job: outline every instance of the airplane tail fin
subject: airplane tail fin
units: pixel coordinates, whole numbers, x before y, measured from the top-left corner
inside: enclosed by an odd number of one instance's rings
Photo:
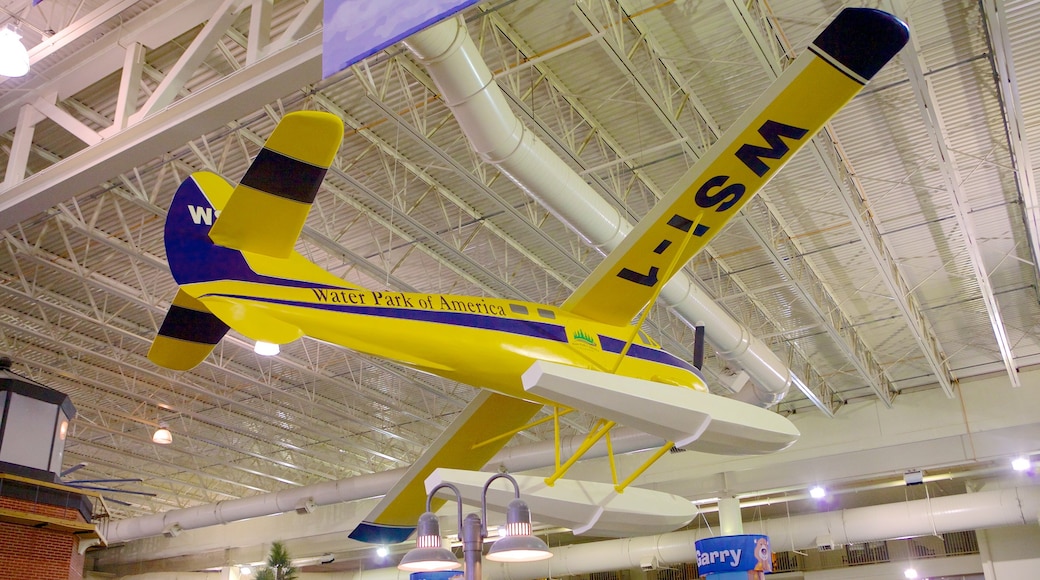
[[[293,251],[309,210],[342,139],[343,127],[341,119],[328,113],[308,111],[286,114],[235,188],[219,175],[204,171],[194,173],[179,186],[167,214],[164,237],[168,262],[174,279],[181,287],[148,356],[161,366],[185,371],[202,361],[230,327],[252,339],[283,343],[299,338],[300,331],[247,306],[234,306],[227,300],[210,295],[231,292],[266,296],[285,288],[315,287],[342,288],[349,284]]]

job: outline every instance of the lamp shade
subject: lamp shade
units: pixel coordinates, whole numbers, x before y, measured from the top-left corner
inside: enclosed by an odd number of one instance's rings
[[[454,570],[462,567],[462,565],[451,551],[442,547],[438,520],[435,514],[431,512],[426,512],[419,517],[417,528],[416,547],[407,552],[398,565],[398,569],[411,572],[431,571],[429,572]]]
[[[547,559],[553,556],[546,543],[540,539],[532,535],[531,514],[526,502],[520,499],[513,499],[507,507],[507,520],[504,529],[504,536],[494,542],[487,555],[488,560],[500,562],[529,562]]]
[[[152,441],[157,444],[164,445],[172,444],[172,434],[168,428],[168,425],[164,422],[160,422],[159,426],[153,434]]]
[[[21,42],[19,34],[10,28],[2,28],[0,32],[0,76],[11,77],[21,77],[28,73],[30,66],[27,50]]]

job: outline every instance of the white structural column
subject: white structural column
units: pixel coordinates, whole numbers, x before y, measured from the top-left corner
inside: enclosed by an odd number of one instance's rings
[[[15,135],[7,165],[3,185],[5,187],[18,183],[24,178],[29,154],[32,146],[32,139],[35,132],[35,124],[43,118],[39,111],[30,104],[23,104],[19,111]]]
[[[978,530],[977,537],[985,580],[1013,580],[1036,577],[1040,570],[1040,528],[1035,522],[1029,525]]]
[[[720,535],[725,536],[743,534],[743,526],[741,516],[739,499],[735,497],[721,498],[718,503],[720,526]]]

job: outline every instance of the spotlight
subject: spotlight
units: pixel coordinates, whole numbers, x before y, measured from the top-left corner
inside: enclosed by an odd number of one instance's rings
[[[1027,457],[1019,457],[1012,459],[1012,469],[1019,472],[1028,470],[1031,466],[1031,460]]]
[[[280,353],[280,349],[278,344],[271,343],[260,341],[256,341],[254,348],[254,352],[259,355],[264,356],[274,356]]]
[[[908,579],[914,579],[918,578],[918,574],[916,570],[912,567],[911,567],[904,570],[904,577]]]
[[[159,423],[158,427],[152,437],[152,441],[157,444],[164,445],[172,444],[172,434],[169,429],[167,423],[164,421]]]
[[[814,499],[821,499],[825,497],[827,492],[825,488],[821,486],[817,485],[810,489],[809,492],[810,496]]]
[[[389,549],[385,546],[379,546],[376,551],[377,556],[380,558],[385,558],[389,553]]]
[[[20,36],[15,30],[6,27],[0,30],[0,76],[11,77],[21,77],[29,72],[30,65],[27,50],[20,40]]]

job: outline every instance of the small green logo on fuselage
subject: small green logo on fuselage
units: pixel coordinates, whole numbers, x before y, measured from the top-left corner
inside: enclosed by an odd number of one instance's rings
[[[596,346],[596,342],[594,338],[590,335],[584,331],[579,329],[574,333],[573,337],[575,341],[582,342],[592,346]]]

